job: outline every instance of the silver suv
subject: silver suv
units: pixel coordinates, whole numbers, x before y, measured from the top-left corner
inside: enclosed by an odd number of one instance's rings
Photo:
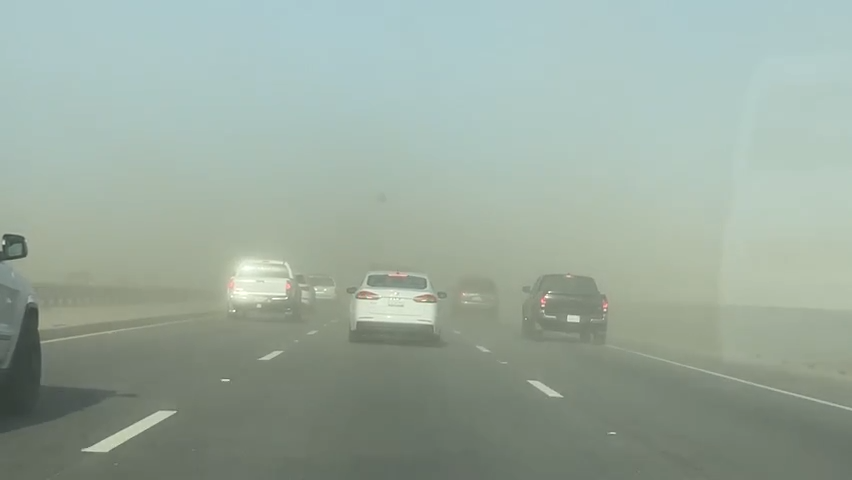
[[[5,234],[0,242],[0,410],[7,413],[24,414],[33,410],[37,404],[41,386],[42,364],[41,345],[39,331],[39,312],[34,290],[30,283],[12,268],[9,262],[27,257],[28,249],[25,238],[21,235]]]
[[[228,317],[241,317],[250,312],[278,312],[297,320],[302,320],[302,294],[301,289],[290,266],[287,262],[272,260],[245,260],[239,264],[228,285]]]

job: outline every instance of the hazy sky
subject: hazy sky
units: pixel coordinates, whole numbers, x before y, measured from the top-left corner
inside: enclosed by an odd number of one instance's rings
[[[829,0],[535,2],[475,1],[170,1],[120,2],[103,0],[35,2],[0,0],[0,160],[4,166],[0,226],[28,234],[34,251],[25,268],[36,278],[59,278],[69,271],[87,269],[104,278],[151,282],[219,282],[235,256],[253,253],[285,255],[306,270],[353,272],[375,257],[392,258],[449,278],[463,270],[506,276],[514,287],[543,270],[579,270],[597,275],[610,291],[637,298],[661,292],[692,298],[716,291],[722,226],[730,208],[732,164],[750,79],[756,66],[772,55],[852,54],[852,4]],[[848,88],[820,108],[848,114]],[[388,205],[371,201],[380,190],[388,193]],[[794,148],[785,133],[780,149]],[[783,110],[793,119],[800,106]]]

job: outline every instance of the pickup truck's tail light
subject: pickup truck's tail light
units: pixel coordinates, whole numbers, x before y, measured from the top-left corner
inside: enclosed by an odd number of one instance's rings
[[[290,281],[286,281],[285,286],[285,291],[289,292],[292,288],[292,284]]]
[[[547,302],[547,298],[546,296],[542,296],[540,299],[540,308],[543,309],[546,307]]]
[[[418,296],[413,299],[416,303],[437,303],[438,300],[436,296],[431,294],[424,294]]]
[[[235,288],[235,278],[231,277],[228,282],[227,289],[229,292],[233,292]]]
[[[377,300],[380,298],[379,295],[373,292],[372,292],[364,290],[357,292],[355,296],[356,299],[363,300]]]

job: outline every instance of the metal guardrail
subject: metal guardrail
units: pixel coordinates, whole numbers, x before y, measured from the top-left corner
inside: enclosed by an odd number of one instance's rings
[[[213,290],[158,287],[145,288],[141,287],[94,286],[84,285],[72,285],[52,283],[33,283],[39,302],[40,308],[127,305],[151,303],[174,303],[215,300],[224,294]]]

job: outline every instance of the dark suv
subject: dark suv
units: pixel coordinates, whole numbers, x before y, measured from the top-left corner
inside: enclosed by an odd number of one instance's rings
[[[578,333],[582,343],[592,342],[601,345],[606,343],[608,305],[607,297],[599,291],[597,284],[592,277],[568,274],[549,274],[540,276],[532,286],[524,287],[523,290],[527,295],[522,312],[522,334],[528,338],[536,338],[546,331],[569,333]]]
[[[474,276],[468,276],[461,279],[454,290],[452,307],[454,316],[460,316],[470,314],[481,315],[491,317],[497,317],[499,310],[499,302],[497,286],[493,281],[487,278]]]

